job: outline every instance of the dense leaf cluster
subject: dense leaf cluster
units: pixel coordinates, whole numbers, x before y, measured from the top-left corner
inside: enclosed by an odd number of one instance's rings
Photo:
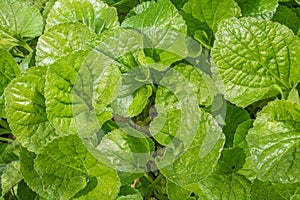
[[[300,4],[299,0],[160,0],[154,1],[114,0],[0,0],[0,199],[48,200],[85,199],[117,200],[166,199],[174,200],[191,199],[220,199],[224,200],[263,199],[300,199]]]

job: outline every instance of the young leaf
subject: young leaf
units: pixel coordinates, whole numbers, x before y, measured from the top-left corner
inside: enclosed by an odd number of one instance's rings
[[[88,152],[77,135],[71,135],[55,139],[41,150],[40,154],[38,154],[34,162],[34,167],[42,179],[50,195],[51,196],[57,199],[69,199],[86,187],[88,187],[87,191],[81,191],[81,195],[85,194],[82,199],[101,199],[108,200],[116,198],[119,191],[120,183],[116,172],[100,163]],[[94,187],[89,187],[89,184],[94,184]],[[80,198],[80,193],[76,195]]]
[[[6,29],[14,35],[19,35],[23,38],[33,38],[41,35],[44,27],[43,20],[41,15],[38,9],[31,5],[29,5],[27,1],[13,0],[2,0],[0,3],[0,25]]]
[[[110,7],[106,4],[99,0],[86,0],[82,1],[76,0],[58,0],[54,5],[49,13],[46,23],[45,29],[47,30],[59,24],[69,22],[79,22],[84,24],[88,26],[91,30],[95,31],[95,33],[99,34],[105,30],[120,26],[119,25],[118,18],[116,8]]]
[[[188,28],[189,33],[197,40],[206,47],[210,49],[212,46],[211,39],[209,38],[214,38],[214,34],[215,34],[218,28],[218,24],[223,20],[232,17],[239,17],[241,14],[240,8],[234,0],[221,0],[223,1],[216,0],[210,1],[212,0],[189,0],[182,9],[183,14],[184,18],[187,22]],[[197,24],[195,27],[195,23]]]
[[[259,100],[274,96],[281,92],[282,93],[292,88],[300,79],[300,39],[294,35],[292,31],[285,26],[269,21],[259,20],[251,18],[242,18],[240,19],[233,18],[225,20],[219,27],[219,30],[216,35],[216,40],[211,53],[214,65],[213,70],[214,76],[223,92],[226,99],[239,106],[245,107]]]
[[[252,157],[252,162],[258,178],[263,181],[267,181],[285,183],[294,183],[299,181],[300,165],[300,155],[299,151],[300,145],[300,105],[291,103],[291,102],[283,100],[275,100],[277,101],[270,102],[258,115],[254,123],[254,127],[249,132],[246,138],[247,140]]]
[[[29,69],[10,82],[6,89],[4,93],[7,118],[11,128],[12,132],[18,139],[22,146],[27,148],[31,151],[35,152],[39,152],[40,148],[52,140],[57,134],[47,119],[45,101],[44,94],[46,67],[34,67]]]
[[[83,50],[91,50],[95,45],[96,34],[85,25],[78,22],[72,22],[68,23],[60,24],[47,31],[39,38],[36,49],[36,66],[44,66],[52,64],[56,61],[70,53],[74,51]]]
[[[1,49],[0,50],[0,118],[5,117],[4,97],[3,94],[4,90],[6,87],[11,81],[13,79],[20,73],[20,69],[19,69],[17,64],[14,60],[10,53],[5,50]]]
[[[236,0],[240,7],[241,7],[242,15],[245,17],[249,16],[250,17],[260,18],[265,19],[271,19],[273,15],[276,11],[276,9],[278,6],[278,0],[256,0],[248,1],[240,0]]]

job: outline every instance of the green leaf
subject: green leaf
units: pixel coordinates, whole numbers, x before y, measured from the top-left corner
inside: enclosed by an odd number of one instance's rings
[[[274,13],[275,13],[278,6],[278,0],[254,0],[250,1],[240,0],[236,0],[240,7],[241,7],[242,15],[244,17],[252,17],[264,19],[268,20],[272,18]]]
[[[293,103],[299,104],[300,106],[300,98],[299,89],[298,91],[297,86],[298,84],[294,86],[290,92],[288,96],[287,100]]]
[[[206,200],[215,199],[224,199],[237,200],[250,199],[250,192],[251,182],[244,177],[238,174],[236,170],[240,169],[245,161],[245,154],[241,148],[235,148],[231,149],[227,149],[223,150],[222,155],[219,161],[215,171],[209,176],[205,179],[201,180],[198,184],[194,184],[185,188],[191,189],[203,199],[208,199]]]
[[[20,170],[22,175],[23,175],[25,183],[27,184],[30,189],[31,190],[35,192],[40,196],[46,199],[51,200],[55,200],[56,198],[52,196],[49,192],[49,190],[46,186],[40,175],[39,175],[34,167],[34,161],[36,157],[36,153],[31,152],[24,148],[22,148],[20,152],[20,164],[21,162]],[[52,166],[52,165],[53,164],[49,165]]]
[[[223,128],[223,132],[225,133],[226,137],[225,147],[231,147],[233,146],[233,142],[235,135],[236,130],[239,125],[240,124],[245,121],[249,119],[250,119],[250,117],[247,111],[241,108],[228,104],[227,105],[226,116],[225,121],[225,125]]]
[[[269,21],[259,20],[252,18],[242,18],[240,19],[233,18],[225,20],[219,27],[219,30],[216,35],[216,40],[211,53],[212,55],[214,77],[217,81],[224,94],[226,99],[239,106],[245,107],[257,101],[271,97],[291,89],[295,84],[299,82],[300,72],[300,40],[285,26]]]
[[[43,25],[43,20],[41,15],[38,9],[33,6],[29,5],[26,1],[14,0],[2,0],[0,3],[0,25],[6,29],[14,35],[19,35],[23,38],[33,38],[38,36],[42,34],[44,23]]]
[[[158,0],[157,3],[146,4],[148,5],[148,7],[135,15],[127,18],[122,22],[122,27],[140,30],[144,36],[144,42],[145,54],[150,58],[145,62],[150,63],[158,63],[163,65],[156,65],[157,69],[162,70],[166,69],[170,64],[176,61],[180,60],[186,56],[187,51],[185,47],[185,42],[186,26],[184,21],[178,12],[175,6],[168,0]]]
[[[86,25],[97,34],[102,32],[105,30],[120,26],[119,25],[118,18],[116,8],[110,7],[106,4],[99,0],[86,0],[82,1],[78,0],[58,0],[54,5],[48,15],[46,23],[46,30],[47,30],[59,24],[69,22],[78,22],[82,23]]]
[[[52,127],[49,122],[47,118],[46,111],[44,94],[46,67],[34,67],[29,69],[20,75],[16,78],[12,80],[5,90],[4,94],[5,98],[5,102],[7,118],[11,129],[13,134],[23,146],[34,152],[39,152],[40,148],[52,140],[57,134]]]
[[[181,110],[177,109],[170,109],[166,111],[157,115],[151,123],[150,128],[150,132],[157,142],[164,146],[166,146],[170,144],[178,132],[178,130],[180,126],[181,114]]]
[[[133,117],[141,113],[147,104],[149,98],[152,94],[152,87],[149,85],[144,85],[144,86],[135,91],[134,92],[133,94],[128,96],[115,99],[113,103],[112,101],[112,106],[114,113],[126,117],[131,116],[129,117]]]
[[[38,199],[38,195],[28,187],[28,186],[23,179],[18,185],[17,190],[17,195],[19,200],[26,200],[30,199],[34,200]],[[42,199],[41,197],[40,199]]]
[[[272,21],[276,21],[281,23],[282,24],[287,26],[291,29],[292,29],[295,34],[297,34],[297,32],[300,27],[300,16],[298,16],[296,12],[295,12],[287,6],[279,5],[279,6],[277,9],[277,10],[272,19]]]
[[[5,113],[4,98],[3,94],[4,90],[6,87],[11,81],[13,79],[20,73],[20,69],[19,69],[17,64],[14,60],[10,53],[5,50],[1,49],[0,50],[0,118],[5,117]]]
[[[234,0],[221,0],[223,1],[216,0],[210,1],[212,0],[189,0],[182,9],[182,11],[184,18],[187,22],[188,28],[189,33],[197,40],[206,47],[210,49],[212,46],[213,39],[216,32],[218,28],[218,24],[223,20],[232,17],[239,17],[241,14],[240,8]]]
[[[5,167],[5,165],[11,162],[16,161],[18,160],[18,156],[17,156],[15,151],[17,148],[17,144],[14,142],[11,144],[0,143],[0,168]]]
[[[129,186],[123,186],[123,188],[122,186],[118,197],[117,200],[143,200],[143,198],[141,194],[135,189]]]
[[[146,171],[146,165],[150,159],[152,154],[154,150],[154,144],[151,140],[147,138],[140,132],[136,131],[132,129],[128,129],[116,129],[104,136],[100,144],[96,148],[98,151],[98,158],[106,162],[110,166],[117,169],[120,171],[128,172],[141,173]]]
[[[183,64],[179,64],[172,68],[178,72],[185,80],[186,84],[184,87],[190,90],[194,93],[197,97],[198,104],[208,107],[212,105],[214,97],[217,95],[218,91],[213,81],[209,76],[198,69],[190,65]],[[178,103],[177,97],[167,87],[159,85],[156,94],[156,103],[164,107],[176,107]],[[157,106],[157,108],[160,113],[160,108]]]
[[[97,39],[97,46],[95,50],[100,52],[111,58],[119,63],[119,68],[122,73],[128,72],[130,70],[139,65],[139,60],[143,60],[145,56],[144,57],[143,50],[143,40],[142,35],[135,31],[121,28],[112,30],[108,30],[101,34]]]
[[[186,190],[183,188],[168,180],[167,181],[167,186],[166,184],[167,189],[168,197],[169,200],[175,200],[182,199],[180,200],[188,199],[189,196],[190,198],[191,192],[187,190]]]
[[[20,44],[21,42],[16,38],[7,30],[5,29],[0,25],[0,48],[7,50],[9,50],[14,47]]]
[[[36,66],[43,66],[52,64],[61,58],[74,51],[83,50],[91,50],[95,45],[96,34],[85,25],[78,22],[72,22],[68,23],[60,24],[47,31],[39,38],[36,49]]]
[[[161,169],[161,171],[167,179],[182,187],[192,184],[197,183],[201,180],[207,177],[212,171],[217,163],[220,156],[220,152],[223,147],[224,141],[224,136],[221,129],[211,115],[207,113],[203,113],[199,121],[199,127],[196,133],[191,145],[187,147],[181,147],[185,149],[183,149],[181,154],[174,162],[172,159],[168,166]],[[169,146],[165,151],[163,156],[162,161],[166,160],[171,155],[177,150]],[[157,157],[157,162],[159,169],[164,163],[160,161],[159,157]],[[177,142],[174,138],[172,142]]]
[[[270,102],[258,115],[254,123],[254,127],[249,132],[246,138],[247,140],[252,157],[252,161],[254,169],[257,173],[258,180],[285,183],[292,183],[299,182],[300,164],[300,155],[299,151],[300,145],[300,105],[283,100],[275,100],[277,101]]]
[[[119,191],[120,183],[115,171],[101,164],[88,152],[80,139],[75,135],[71,135],[55,139],[41,150],[40,154],[38,154],[34,162],[34,167],[42,179],[44,184],[45,185],[50,196],[59,199],[68,199],[72,197],[80,191],[77,195],[80,199],[106,199],[108,200],[116,198]],[[87,190],[79,191],[87,187]],[[90,186],[92,183],[93,187]],[[81,197],[80,195],[85,195]]]
[[[6,165],[6,167],[1,176],[2,195],[3,196],[14,186],[20,182],[23,178],[22,174],[20,172],[20,162],[18,161],[14,161]]]
[[[300,196],[300,183],[290,184],[273,183],[269,182],[262,182],[256,179],[252,186],[251,191],[251,199],[256,200],[260,200],[263,196],[265,200],[266,199],[286,200],[287,199],[295,200],[299,198]]]
[[[80,51],[72,53],[49,66],[47,71],[45,95],[48,118],[52,125],[61,133],[66,134],[77,133],[88,136],[98,131],[104,122],[108,120],[112,117],[111,110],[106,108],[117,95],[118,87],[119,89],[121,75],[118,68],[115,64],[113,60],[98,52],[93,52],[89,53],[85,51]]]

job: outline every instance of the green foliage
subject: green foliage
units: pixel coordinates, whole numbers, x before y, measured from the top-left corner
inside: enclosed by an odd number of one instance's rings
[[[300,17],[299,0],[210,0],[159,0],[155,1],[121,0],[0,0],[0,200],[43,200],[88,200],[92,199],[115,200],[151,200],[198,200],[300,199]]]

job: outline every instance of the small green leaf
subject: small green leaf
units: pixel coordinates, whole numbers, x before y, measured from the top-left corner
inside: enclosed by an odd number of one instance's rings
[[[27,148],[31,151],[35,152],[39,152],[40,148],[52,140],[57,134],[47,119],[45,102],[44,93],[45,81],[46,67],[34,67],[29,69],[20,75],[16,78],[12,80],[5,90],[4,94],[5,98],[5,102],[7,118],[11,128],[13,135],[15,135],[22,146]]]
[[[59,24],[69,22],[79,22],[84,24],[88,26],[92,30],[98,34],[108,29],[114,28],[119,26],[118,18],[116,8],[110,7],[106,4],[99,0],[86,0],[82,1],[76,0],[58,0],[53,6],[48,15],[46,23],[46,30],[47,30]]]
[[[235,135],[236,130],[239,125],[240,124],[245,121],[249,119],[250,119],[250,117],[247,111],[241,108],[228,104],[227,105],[226,116],[225,121],[225,125],[223,128],[223,132],[225,133],[226,137],[225,147],[231,147],[233,146],[233,142]]]
[[[61,58],[74,51],[83,50],[91,50],[96,45],[95,40],[97,35],[85,25],[78,22],[72,22],[68,23],[60,24],[47,31],[39,38],[36,49],[36,66],[44,66],[52,64]]]
[[[29,200],[27,199],[37,200],[38,198],[38,196],[34,191],[33,192],[25,182],[23,179],[18,185],[17,190],[16,192],[19,200]],[[41,197],[40,199],[42,199]]]
[[[14,35],[19,35],[23,38],[33,38],[41,35],[44,27],[43,20],[41,15],[38,9],[24,1],[16,0],[2,0],[0,3],[0,25],[6,29]]]
[[[20,172],[20,163],[19,161],[15,161],[6,165],[6,167],[1,176],[2,195],[3,196],[14,186],[20,182],[23,178],[22,174]]]
[[[299,84],[296,84],[290,92],[288,97],[287,100],[293,103],[299,104],[300,106],[300,96],[298,88],[297,90],[297,85]]]
[[[3,94],[4,90],[6,87],[11,81],[13,79],[20,73],[20,69],[19,69],[17,64],[9,52],[5,51],[7,50],[0,49],[0,118],[5,117],[4,97]]]
[[[242,13],[243,17],[251,17],[260,18],[268,20],[272,18],[273,15],[276,11],[277,6],[278,8],[278,0],[254,0],[250,1],[240,0],[236,0],[239,5],[241,8]]]
[[[294,183],[299,181],[300,165],[300,155],[299,151],[300,145],[300,105],[283,100],[275,100],[277,101],[270,102],[258,115],[254,123],[254,127],[249,132],[246,138],[247,140],[252,157],[252,161],[254,169],[257,173],[258,180],[285,183]]]
[[[287,26],[291,29],[292,29],[295,34],[297,34],[298,29],[300,28],[300,16],[298,16],[296,12],[295,12],[287,6],[279,5],[279,6],[277,9],[277,10],[272,19],[272,21],[276,21]]]
[[[292,31],[283,25],[269,21],[259,20],[252,18],[242,18],[240,19],[232,18],[226,20],[219,26],[219,30],[216,35],[216,39],[212,51],[213,71],[215,80],[217,80],[219,87],[225,95],[226,99],[239,106],[245,107],[259,100],[265,99],[290,90],[295,84],[299,82],[300,72],[300,39],[294,35]]]

